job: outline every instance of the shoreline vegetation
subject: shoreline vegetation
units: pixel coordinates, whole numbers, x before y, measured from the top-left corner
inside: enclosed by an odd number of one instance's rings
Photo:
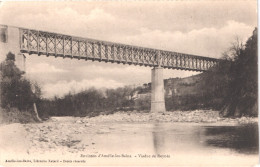
[[[104,118],[108,118],[112,120],[123,119],[130,121],[152,121],[173,122],[225,122],[232,121],[245,123],[256,122],[258,115],[258,85],[257,76],[258,72],[257,65],[257,27],[251,36],[244,45],[239,41],[235,41],[227,52],[223,53],[223,61],[221,61],[213,68],[201,74],[197,75],[197,79],[191,83],[180,82],[181,89],[186,91],[175,92],[176,86],[175,82],[164,83],[166,85],[166,90],[172,92],[171,96],[166,95],[165,102],[166,108],[168,112],[162,113],[148,113],[143,111],[150,111],[150,107],[151,99],[150,95],[151,89],[151,84],[146,84],[146,86],[135,88],[128,86],[115,89],[99,90],[93,88],[77,93],[69,93],[63,97],[55,97],[52,99],[43,99],[40,86],[24,77],[24,72],[17,68],[15,64],[15,55],[9,52],[6,57],[6,60],[0,64],[0,123],[20,123],[41,122],[40,119],[47,120],[56,116],[63,116],[86,117],[86,119]]]

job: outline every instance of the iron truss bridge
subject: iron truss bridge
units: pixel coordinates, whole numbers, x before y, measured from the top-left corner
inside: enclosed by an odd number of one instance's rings
[[[220,59],[217,59],[187,54],[174,52],[134,46],[91,39],[77,37],[55,33],[48,32],[21,28],[19,28],[20,36],[20,51],[23,53],[34,54],[59,57],[78,59],[107,62],[146,66],[155,67],[161,67],[171,69],[175,69],[197,71],[205,71],[209,69],[218,63]]]

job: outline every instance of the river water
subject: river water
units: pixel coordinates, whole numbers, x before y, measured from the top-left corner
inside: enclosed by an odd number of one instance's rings
[[[154,155],[164,160],[160,162],[168,162],[165,164],[180,165],[222,165],[251,166],[258,163],[258,124],[252,124],[241,125],[235,124],[222,124],[182,123],[153,123],[155,124],[146,123],[142,124],[138,123],[121,123],[119,124],[109,123],[102,125],[100,134],[95,137],[98,144],[96,146],[96,154],[119,154],[117,155],[127,154],[137,158],[146,159]],[[106,127],[110,127],[108,131],[103,131],[101,130]]]
[[[113,121],[107,122],[97,118],[94,120],[71,117],[60,117],[49,121],[38,124],[28,124],[24,125],[18,124],[5,125],[0,128],[1,135],[0,142],[0,162],[2,163],[9,159],[29,160],[34,161],[34,159],[41,160],[46,160],[47,164],[35,163],[26,163],[25,165],[32,165],[39,166],[44,165],[55,166],[92,165],[121,166],[125,165],[134,166],[206,166],[253,166],[258,164],[258,124],[241,124],[228,122],[208,123],[171,123],[153,122],[155,123],[119,122]],[[72,163],[75,159],[78,162],[85,161],[78,164]],[[11,165],[10,163],[5,163],[3,166]],[[51,162],[48,160],[55,160],[55,164]],[[17,167],[17,163],[11,164]]]

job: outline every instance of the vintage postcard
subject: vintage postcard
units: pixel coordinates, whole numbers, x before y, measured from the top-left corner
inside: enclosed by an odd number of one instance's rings
[[[0,1],[0,166],[163,166],[255,166],[259,164],[258,97],[258,43],[257,0],[216,0],[126,1],[96,1]]]

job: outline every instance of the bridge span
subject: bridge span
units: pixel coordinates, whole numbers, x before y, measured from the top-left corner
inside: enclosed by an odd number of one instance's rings
[[[212,58],[194,55],[175,52],[129,45],[92,39],[79,37],[44,31],[23,28],[4,25],[0,25],[0,52],[2,56],[10,52],[14,53],[16,56],[16,64],[21,70],[25,70],[25,62],[23,54],[31,54],[51,56],[83,60],[89,60],[103,62],[108,62],[122,64],[136,65],[153,67],[152,72],[152,85],[151,108],[151,112],[161,112],[165,111],[164,91],[163,74],[163,68],[184,70],[197,71],[207,71],[218,63],[219,59]]]

